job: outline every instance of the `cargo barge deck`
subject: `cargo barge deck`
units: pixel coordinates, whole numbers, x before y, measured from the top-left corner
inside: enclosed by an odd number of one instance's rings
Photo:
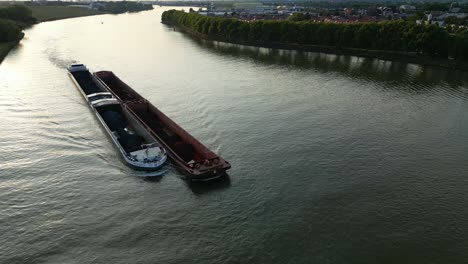
[[[118,99],[122,102],[124,106],[159,142],[167,151],[175,166],[176,166],[188,175],[188,179],[193,180],[207,180],[219,177],[225,175],[226,171],[231,168],[230,163],[209,149],[148,101],[129,86],[122,81],[111,71],[101,71],[94,74],[97,79]]]
[[[98,119],[107,134],[121,154],[122,158],[128,166],[138,170],[154,171],[150,176],[161,176],[165,171],[163,167],[167,159],[167,155],[166,151],[143,125],[131,114],[127,110],[115,96],[106,89],[89,71],[83,64],[73,64],[68,67],[68,73],[78,89]]]

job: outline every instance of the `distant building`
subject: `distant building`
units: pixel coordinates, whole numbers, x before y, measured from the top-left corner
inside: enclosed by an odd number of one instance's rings
[[[416,11],[416,7],[411,5],[408,5],[404,4],[406,5],[401,5],[399,8],[400,12],[403,13],[411,13]]]
[[[377,16],[379,13],[379,9],[378,9],[374,7],[370,7],[368,8],[367,9],[367,15],[372,16]]]
[[[276,12],[279,14],[284,15],[288,15],[292,13],[291,10],[290,11],[286,5],[281,5],[276,7]]]
[[[233,5],[234,9],[240,11],[245,11],[246,13],[253,14],[260,14],[273,13],[277,11],[274,7],[270,6],[263,5],[262,3],[258,2],[235,2]]]
[[[47,4],[47,0],[33,0],[30,2],[34,5],[45,5]]]
[[[348,16],[353,15],[354,13],[354,9],[350,8],[344,8],[343,13]]]
[[[294,6],[293,9],[293,11],[297,12],[301,12],[305,10],[305,8],[301,6]]]
[[[358,15],[365,16],[368,14],[368,10],[366,9],[359,9],[357,12]]]
[[[379,7],[378,9],[380,10],[381,14],[384,18],[392,19],[394,14],[393,10],[391,8],[385,7]]]
[[[427,20],[425,21],[432,21],[433,17],[433,14],[431,13],[427,15],[426,14]]]

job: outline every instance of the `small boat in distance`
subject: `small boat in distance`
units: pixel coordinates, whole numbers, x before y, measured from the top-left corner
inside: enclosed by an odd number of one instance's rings
[[[188,180],[210,180],[225,175],[225,172],[231,167],[230,163],[213,152],[182,128],[134,90],[122,81],[110,71],[101,71],[94,74],[97,79],[118,99],[122,102],[124,106],[136,119],[140,121],[143,125],[167,150],[175,166],[185,172],[189,175]]]
[[[159,145],[156,139],[124,108],[118,99],[113,96],[106,88],[101,85],[89,71],[85,65],[81,64],[73,64],[68,67],[68,73],[78,89],[87,102],[111,140],[119,151],[123,159],[127,165],[137,170],[154,171],[159,170],[161,173],[152,173],[151,176],[159,176],[167,171],[161,168],[165,163],[167,159],[167,155],[165,149]]]

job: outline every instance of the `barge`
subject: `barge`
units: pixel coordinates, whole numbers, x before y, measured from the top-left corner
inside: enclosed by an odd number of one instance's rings
[[[167,159],[167,155],[166,151],[151,134],[144,127],[139,121],[122,106],[121,102],[100,83],[89,71],[85,65],[81,64],[73,64],[68,67],[68,73],[78,89],[98,119],[107,134],[121,154],[122,158],[129,167],[139,170],[150,171],[155,171],[150,176],[161,176],[165,171],[163,167]]]
[[[148,101],[129,86],[122,81],[111,71],[100,71],[93,74],[117,99],[121,101],[126,109],[152,134],[167,151],[175,166],[187,174],[189,180],[207,180],[222,177],[231,166],[229,162],[225,160],[209,149]]]

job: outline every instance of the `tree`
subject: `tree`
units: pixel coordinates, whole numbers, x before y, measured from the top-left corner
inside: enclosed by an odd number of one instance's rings
[[[406,21],[413,22],[417,22],[415,21],[420,20],[424,18],[424,14],[418,13],[414,13],[416,14],[413,14],[407,17],[406,20]]]
[[[23,5],[16,4],[4,8],[0,8],[0,18],[3,19],[7,19],[17,21],[28,24],[33,24],[36,20],[32,15],[32,10],[27,7]]]
[[[296,13],[289,20],[275,21],[271,20],[251,21],[247,22],[232,18],[214,17],[208,17],[193,13],[186,13],[174,10],[163,12],[162,22],[186,27],[192,30],[203,34],[220,36],[229,41],[254,42],[260,41],[265,42],[271,42],[294,43],[308,45],[322,45],[343,48],[351,48],[414,52],[445,57],[450,54],[458,60],[468,60],[468,29],[460,28],[452,28],[453,34],[449,34],[448,30],[434,25],[420,25],[406,21],[393,21],[347,24],[326,23],[302,20],[306,16],[302,13]]]
[[[0,42],[4,42],[15,41],[21,38],[23,34],[22,33],[22,29],[23,29],[22,25],[16,22],[10,20],[0,19]]]
[[[463,25],[465,21],[465,20],[454,16],[450,16],[445,19],[444,20],[445,24],[446,24],[453,25],[451,24],[458,25]]]

